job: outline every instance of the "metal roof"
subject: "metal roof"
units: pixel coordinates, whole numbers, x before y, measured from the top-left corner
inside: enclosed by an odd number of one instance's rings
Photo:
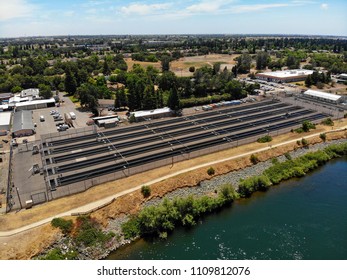
[[[308,90],[303,93],[306,95],[315,97],[329,100],[337,102],[335,101],[338,101],[341,97],[341,96],[336,94],[332,94],[324,92],[312,90]]]
[[[51,103],[55,103],[55,99],[53,98],[51,98],[49,99],[36,100],[30,101],[20,102],[16,104],[16,107],[21,107],[31,105],[35,105]]]
[[[1,112],[0,115],[0,125],[8,125],[10,124],[11,116],[11,112]]]
[[[294,70],[276,71],[272,72],[268,72],[258,73],[265,76],[281,78],[295,77],[298,76],[305,76],[313,74],[314,71],[313,70],[301,69],[294,69]]]
[[[22,110],[24,111],[18,111],[14,113],[13,124],[13,132],[15,132],[24,129],[30,129],[34,130],[34,125],[32,119],[32,111]]]
[[[163,108],[157,109],[154,110],[142,111],[137,111],[133,113],[135,117],[135,118],[156,116],[157,115],[170,113],[171,111],[171,109],[167,107]]]

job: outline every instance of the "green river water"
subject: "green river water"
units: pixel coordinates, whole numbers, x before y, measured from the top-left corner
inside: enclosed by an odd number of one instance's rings
[[[334,160],[303,178],[287,181],[271,188],[267,192],[253,194],[251,198],[238,201],[228,208],[216,214],[210,215],[201,220],[198,225],[189,230],[181,228],[177,229],[165,240],[156,239],[152,240],[141,239],[112,253],[107,259],[234,259],[282,259],[286,260],[297,259],[347,259],[347,157],[341,159]]]

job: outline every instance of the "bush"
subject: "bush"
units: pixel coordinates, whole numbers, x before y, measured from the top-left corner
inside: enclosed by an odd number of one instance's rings
[[[291,160],[292,159],[292,155],[291,157],[290,153],[286,152],[288,153],[285,153],[284,155],[287,160]]]
[[[97,244],[103,244],[108,241],[113,237],[116,235],[113,232],[107,233],[102,232],[100,224],[99,224],[94,220],[89,217],[91,216],[79,216],[77,219],[77,225],[78,223],[75,239],[76,242],[84,245],[85,246],[91,246]]]
[[[254,164],[256,164],[260,161],[256,155],[252,154],[250,157],[250,161]]]
[[[264,136],[260,138],[258,138],[257,142],[262,143],[271,142],[272,141],[272,137],[268,135]]]
[[[151,194],[151,190],[149,186],[144,185],[143,187],[142,185],[141,192],[145,198],[149,197]]]
[[[303,146],[304,147],[308,147],[308,143],[309,144],[307,140],[304,138],[302,138],[301,143]]]
[[[67,220],[60,218],[55,218],[51,221],[51,225],[56,228],[60,228],[63,234],[68,234],[72,231],[73,227],[73,222],[71,220]]]
[[[298,139],[296,143],[298,143],[296,144],[300,146],[301,145],[301,141],[299,140]]]
[[[331,126],[334,126],[334,123],[332,119],[330,118],[328,118],[324,120],[321,122],[323,125]]]
[[[275,164],[279,163],[279,162],[278,158],[272,158],[271,162],[273,163],[271,164]]]
[[[325,133],[321,133],[319,137],[323,140],[324,143],[326,140],[326,134]]]
[[[207,173],[210,177],[211,176],[215,174],[215,171],[213,167],[209,167],[211,168],[208,168]]]

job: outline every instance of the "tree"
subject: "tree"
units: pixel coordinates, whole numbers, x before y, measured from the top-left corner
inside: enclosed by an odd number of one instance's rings
[[[242,73],[244,74],[249,72],[250,71],[252,59],[250,55],[248,54],[243,54],[237,58],[237,73]]]
[[[126,95],[124,87],[123,87],[119,89],[118,88],[116,92],[115,105],[116,108],[125,107],[127,104]]]
[[[70,68],[68,68],[66,69],[65,84],[65,91],[72,95],[76,93],[77,85],[75,77],[73,76],[71,71]]]
[[[104,59],[103,70],[103,74],[105,75],[109,75],[111,72],[111,70],[108,62],[106,56]]]
[[[141,192],[145,198],[149,197],[151,194],[151,190],[149,186],[144,185],[144,186],[141,187]]]
[[[190,66],[189,68],[189,72],[194,73],[195,71],[195,67],[194,66]]]
[[[241,83],[237,80],[232,80],[227,83],[225,87],[225,92],[231,94],[233,100],[234,99],[239,99],[243,97],[244,97],[243,89]]]
[[[267,65],[268,67],[269,60],[269,56],[267,52],[259,52],[256,57],[256,69],[259,70],[266,69]]]
[[[146,110],[155,109],[157,104],[156,99],[155,92],[153,84],[149,83],[146,87],[144,91],[143,101],[143,105],[142,108]]]
[[[170,57],[166,55],[162,56],[161,60],[162,72],[165,72],[170,70],[170,67],[171,57]]]
[[[52,91],[50,86],[43,84],[39,84],[38,89],[39,87],[39,95],[45,99],[48,99],[52,97],[53,95]]]
[[[170,93],[168,99],[168,107],[172,110],[176,112],[180,109],[180,100],[177,91],[176,87],[173,87],[170,91]]]

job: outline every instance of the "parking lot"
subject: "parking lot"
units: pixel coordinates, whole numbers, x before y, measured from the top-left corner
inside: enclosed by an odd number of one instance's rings
[[[61,121],[54,121],[53,117],[50,113],[50,111],[55,110],[59,112],[63,119],[65,113],[74,112],[77,119],[73,120],[73,126],[76,128],[81,128],[86,126],[86,122],[90,119],[90,112],[83,112],[80,110],[75,108],[75,104],[67,97],[63,97],[61,94],[60,98],[65,102],[61,103],[60,107],[53,107],[41,109],[33,110],[33,122],[37,124],[36,131],[35,140],[39,140],[42,134],[53,133],[57,132],[57,128],[56,124],[59,123],[64,122],[64,120]],[[45,121],[40,121],[40,116],[44,117]]]

